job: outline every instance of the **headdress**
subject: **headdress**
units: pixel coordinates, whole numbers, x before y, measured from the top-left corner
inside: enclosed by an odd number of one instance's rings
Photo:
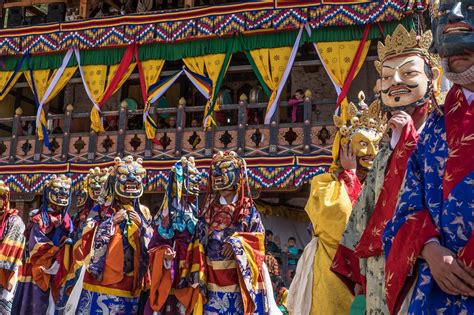
[[[42,221],[45,228],[49,227],[50,223],[50,219],[48,214],[49,210],[51,204],[65,208],[61,212],[63,218],[67,213],[71,204],[71,189],[72,179],[64,175],[52,175],[45,183],[43,195],[42,205],[40,209]]]
[[[174,236],[175,231],[183,232],[187,229],[193,235],[197,221],[197,217],[199,186],[201,179],[200,173],[196,167],[193,156],[188,159],[182,157],[180,161],[176,162],[172,168],[169,177],[163,202],[161,207],[157,214],[157,225],[159,234],[166,238],[170,238]]]
[[[146,169],[142,165],[143,161],[140,157],[135,160],[132,156],[127,156],[122,160],[119,156],[114,159],[115,164],[110,170],[110,174],[115,177],[114,192],[122,197],[129,198],[136,198],[140,197],[143,193],[143,184],[146,174]]]
[[[387,36],[384,43],[378,41],[377,49],[379,61],[375,61],[375,66],[380,75],[381,71],[381,68],[384,61],[392,57],[413,53],[418,54],[425,58],[431,66],[436,66],[439,61],[439,56],[429,53],[429,49],[431,45],[433,37],[431,31],[427,31],[421,35],[417,35],[414,29],[408,32],[403,25],[399,24],[396,28],[392,35]]]
[[[354,104],[352,102],[348,104],[344,102],[341,105],[339,109],[339,115],[333,115],[334,124],[338,128],[333,145],[333,162],[329,171],[335,171],[338,167],[337,163],[339,158],[339,148],[349,143],[351,138],[354,134],[363,130],[374,134],[376,138],[381,139],[387,127],[387,119],[386,115],[381,113],[380,102],[377,98],[368,108],[365,104],[365,94],[361,91],[358,96],[359,98],[359,108]]]

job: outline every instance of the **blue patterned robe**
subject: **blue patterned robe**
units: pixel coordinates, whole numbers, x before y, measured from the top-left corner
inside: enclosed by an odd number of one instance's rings
[[[419,256],[426,241],[433,237],[437,237],[442,245],[459,255],[472,236],[474,217],[474,137],[472,132],[474,124],[474,104],[468,104],[460,87],[454,85],[447,97],[443,116],[434,112],[428,120],[419,140],[416,150],[409,160],[405,182],[394,218],[387,224],[384,234],[384,248],[387,261],[385,281],[387,290],[387,300],[391,314],[395,313],[401,308],[409,314],[474,314],[474,299],[466,296],[453,296],[442,291],[432,277],[428,264]]]

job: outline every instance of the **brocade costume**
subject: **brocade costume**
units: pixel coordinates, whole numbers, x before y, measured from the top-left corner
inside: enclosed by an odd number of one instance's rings
[[[52,179],[46,183],[42,208],[30,212],[30,222],[26,234],[26,245],[23,265],[17,291],[15,295],[12,314],[24,315],[39,314],[44,314],[55,310],[55,301],[58,297],[59,290],[64,283],[69,265],[69,255],[71,243],[70,237],[73,231],[72,221],[67,212],[67,206],[69,205],[71,180],[65,176],[57,177],[53,175]]]
[[[4,203],[0,213],[0,274],[0,314],[11,314],[13,301],[18,281],[18,276],[22,263],[21,261],[23,254],[25,243],[24,232],[25,226],[16,209],[11,209],[9,203],[9,188],[2,182],[0,182],[0,197]]]
[[[414,125],[422,126],[426,118],[433,93],[432,85],[428,82],[433,78],[428,76],[426,69],[434,67],[433,57],[428,51],[432,37],[431,32],[426,32],[421,36],[417,36],[414,31],[409,32],[400,24],[392,34],[385,39],[385,45],[379,42],[378,49],[380,61],[380,74],[384,79],[381,96],[382,103],[388,111],[410,109],[411,114],[409,119],[401,131],[393,130],[390,144],[384,145],[376,157],[373,165],[366,178],[363,189],[358,200],[354,206],[342,239],[335,256],[331,270],[336,273],[352,288],[357,284],[362,286],[366,299],[366,314],[388,314],[384,288],[384,276],[385,260],[383,256],[382,241],[382,234],[386,223],[393,217],[405,174],[408,160],[415,148],[418,138],[418,132]],[[392,92],[410,85],[415,87],[403,94],[405,99],[394,100],[400,95]],[[409,75],[411,71],[417,75]],[[425,84],[412,84],[421,82]],[[398,79],[393,79],[398,75]]]
[[[383,237],[386,265],[385,285],[387,289],[387,302],[391,314],[396,314],[401,307],[410,314],[434,313],[439,314],[474,314],[474,298],[461,295],[454,296],[443,292],[434,280],[427,262],[419,257],[425,243],[433,237],[437,237],[442,245],[457,254],[458,258],[468,266],[474,266],[473,206],[474,202],[474,155],[472,154],[474,145],[474,104],[468,103],[461,87],[455,84],[447,95],[444,108],[444,116],[434,112],[428,120],[415,150],[409,159],[406,178],[395,216],[387,225]]]
[[[163,314],[170,315],[186,314],[186,308],[178,299],[174,293],[178,287],[186,256],[188,247],[194,235],[197,221],[199,187],[201,176],[194,163],[193,158],[183,158],[173,166],[167,186],[166,193],[162,206],[158,213],[154,233],[149,245],[151,277],[150,297],[145,310],[145,314],[152,314],[156,311],[159,315]],[[166,251],[172,251],[175,255],[174,259],[168,261],[163,257]]]

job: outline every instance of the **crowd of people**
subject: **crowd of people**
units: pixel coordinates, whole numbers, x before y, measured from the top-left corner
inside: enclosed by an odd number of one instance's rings
[[[9,188],[0,181],[0,314],[244,314],[348,314],[357,310],[371,314],[474,314],[474,190],[474,104],[474,8],[470,1],[440,1],[433,9],[433,32],[419,34],[400,25],[378,45],[378,98],[369,106],[360,101],[359,106],[343,101],[333,120],[338,129],[333,146],[333,162],[328,172],[312,178],[310,195],[305,209],[311,221],[313,238],[301,254],[291,236],[283,248],[271,231],[265,230],[249,190],[245,160],[232,151],[216,153],[212,159],[203,203],[199,202],[203,181],[193,159],[182,158],[171,169],[163,203],[154,218],[141,202],[146,171],[140,158],[116,158],[112,167],[91,169],[80,190],[74,193],[76,213],[69,217],[73,197],[71,177],[53,175],[45,185],[41,207],[31,212],[26,225],[9,202]],[[285,286],[277,259],[282,251],[288,255],[288,274],[293,278],[289,290]],[[438,102],[440,65],[444,76],[453,84],[442,103]]]

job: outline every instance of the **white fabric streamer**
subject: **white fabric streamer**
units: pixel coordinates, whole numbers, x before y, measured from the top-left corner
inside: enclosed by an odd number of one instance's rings
[[[290,314],[306,315],[310,314],[312,297],[313,277],[313,268],[314,260],[317,248],[318,238],[314,236],[310,243],[306,246],[302,255],[298,262],[294,278],[290,286],[288,296],[288,310]]]
[[[41,100],[37,100],[39,101],[39,105],[38,110],[36,116],[36,126],[40,126],[41,122],[40,121],[41,113],[43,109],[44,104],[49,97],[61,78],[69,62],[73,52],[73,48],[70,48],[67,52],[64,58],[60,67],[53,78],[50,85],[47,88]],[[32,82],[35,79],[31,78]]]
[[[301,28],[297,36],[295,43],[293,47],[284,73],[279,84],[277,91],[276,96],[271,105],[265,116],[265,124],[269,124],[278,106],[279,99],[282,92],[286,84],[286,82],[290,73],[297,53],[299,46],[302,34],[303,28]]]
[[[268,310],[269,310],[268,314],[271,315],[282,315],[282,313],[275,301],[273,290],[271,279],[268,269],[265,263],[263,263],[262,268],[263,275],[264,281],[265,293],[268,303]]]

